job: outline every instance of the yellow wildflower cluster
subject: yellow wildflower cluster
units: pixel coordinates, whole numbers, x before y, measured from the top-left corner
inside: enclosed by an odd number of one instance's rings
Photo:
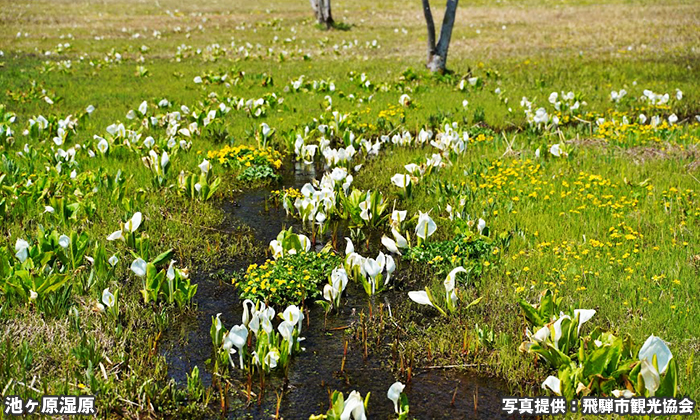
[[[292,200],[303,197],[299,189],[296,189],[292,187],[284,188],[280,190],[274,190],[270,192],[273,197],[277,197],[281,199],[286,196]]]
[[[266,260],[262,265],[251,264],[246,271],[244,278],[239,283],[233,282],[241,290],[241,296],[266,301],[270,303],[289,298],[302,300],[306,293],[304,286],[301,282],[297,282],[293,275],[293,267],[289,267],[277,266],[276,261],[272,260]]]
[[[473,143],[480,143],[489,142],[493,140],[495,138],[492,136],[488,136],[483,133],[480,133],[476,136],[469,139]]]
[[[571,117],[569,114],[560,112],[561,111],[557,111],[553,112],[553,116],[555,116],[558,118],[560,126],[561,125],[565,125],[571,122]]]
[[[474,187],[488,191],[494,194],[501,193],[511,195],[521,189],[523,185],[530,186],[548,185],[548,181],[540,179],[541,166],[528,159],[526,160],[515,160],[507,162],[499,160],[493,161],[487,169],[480,174],[480,179]]]
[[[390,119],[394,117],[404,118],[405,116],[403,107],[396,105],[390,105],[386,110],[381,110],[378,115],[379,119],[380,118]]]
[[[319,284],[327,279],[332,269],[338,265],[341,260],[332,253],[300,253],[282,257],[276,260],[267,260],[262,264],[251,264],[242,279],[233,281],[234,285],[239,289],[241,298],[246,299],[257,300],[276,305],[298,304],[308,297],[313,297],[319,295]]]
[[[624,223],[620,223],[617,227],[611,227],[609,230],[609,234],[610,238],[614,240],[618,239],[620,240],[624,239],[629,241],[633,241],[641,238],[644,236],[632,228]]]
[[[543,234],[532,232],[530,237],[537,241],[533,246],[506,253],[503,268],[517,293],[546,288],[571,292],[587,292],[610,280],[626,293],[636,290],[636,297],[626,304],[635,307],[660,303],[659,295],[648,294],[654,287],[670,291],[681,286],[673,267],[660,267],[658,262],[666,258],[669,245],[691,258],[698,253],[693,243],[691,227],[695,226],[700,215],[700,194],[692,189],[673,186],[660,188],[649,180],[608,176],[588,171],[574,171],[570,168],[563,168],[556,163],[539,165],[538,161],[521,159],[499,159],[489,163],[480,171],[473,172],[453,194],[462,194],[464,188],[473,194],[473,203],[495,216],[505,209],[515,214],[517,208],[527,215],[539,209],[558,215],[565,225],[573,224],[572,216],[576,215],[589,227],[573,240],[552,239],[557,237],[553,229],[542,226]],[[662,228],[670,233],[669,239],[656,237],[653,227],[638,221],[639,216],[654,212],[668,217]],[[602,225],[590,222],[602,216],[610,223]],[[500,222],[493,220],[493,225],[497,227]]]
[[[625,238],[621,241],[589,239],[583,242],[569,241],[565,240],[557,244],[549,242],[541,242],[536,245],[534,255],[529,255],[522,251],[511,256],[511,263],[523,258],[529,259],[531,263],[533,257],[537,259],[539,267],[550,267],[549,271],[534,273],[534,277],[527,276],[530,267],[526,266],[519,271],[518,277],[534,286],[540,285],[554,290],[572,281],[571,290],[584,291],[588,283],[594,279],[600,277],[600,268],[607,266],[605,275],[628,281],[638,274],[644,261],[641,257],[640,244],[633,239]],[[616,235],[622,231],[633,232],[628,226],[621,224],[610,229]],[[510,269],[518,272],[516,267]]]
[[[628,146],[633,146],[664,143],[679,144],[677,143],[692,144],[700,143],[700,137],[689,133],[685,133],[681,136],[679,133],[688,129],[688,125],[670,124],[665,120],[661,120],[657,125],[649,124],[640,124],[636,122],[623,121],[622,118],[616,118],[612,120],[607,120],[598,126],[598,137],[615,144],[622,144]],[[690,128],[697,128],[700,124],[690,124]]]
[[[553,177],[544,173],[541,165],[529,159],[523,160],[516,159],[511,161],[494,160],[489,167],[470,180],[469,187],[473,190],[482,190],[485,194],[483,205],[488,206],[506,199],[514,205],[523,202],[529,203],[546,202],[556,200],[558,204],[568,204],[559,214],[580,214],[587,209],[596,209],[609,210],[613,218],[621,218],[623,214],[638,207],[640,200],[640,194],[632,192],[621,185],[599,175],[581,171],[574,177]],[[652,195],[653,185],[647,182],[639,187],[648,195]]]
[[[357,128],[362,129],[367,129],[371,131],[375,131],[377,128],[377,126],[373,124],[362,123],[358,123],[356,126]]]
[[[443,261],[445,259],[440,255],[436,255],[434,258],[428,261],[428,264],[437,264]]]
[[[282,164],[281,158],[281,154],[272,148],[265,148],[263,149],[252,146],[245,145],[231,146],[226,145],[222,149],[215,151],[209,151],[206,157],[217,161],[224,166],[233,167],[268,166],[276,170],[280,168]]]

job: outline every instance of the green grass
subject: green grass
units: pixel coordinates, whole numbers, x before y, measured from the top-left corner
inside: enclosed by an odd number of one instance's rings
[[[693,357],[698,344],[697,337],[689,335],[699,307],[692,297],[696,291],[694,280],[699,273],[696,259],[698,211],[697,180],[686,171],[687,160],[657,160],[638,165],[631,162],[628,154],[580,147],[576,156],[566,160],[545,162],[535,174],[529,173],[540,165],[531,150],[522,151],[521,159],[501,158],[506,144],[498,142],[491,145],[476,146],[453,166],[439,174],[439,182],[470,185],[473,193],[463,210],[472,217],[485,219],[492,233],[510,232],[513,236],[508,248],[502,250],[502,256],[467,294],[473,298],[483,296],[488,305],[461,313],[467,333],[473,333],[474,324],[493,326],[502,336],[501,346],[496,346],[497,371],[522,385],[532,379],[531,360],[516,353],[513,344],[521,338],[526,325],[516,316],[519,310],[515,304],[520,296],[537,303],[537,295],[546,288],[555,289],[567,305],[598,310],[594,323],[622,334],[629,334],[640,344],[651,332],[674,343],[675,354],[682,362],[690,361],[681,380],[683,390],[692,393],[696,385]],[[438,238],[451,237],[451,226],[435,184],[438,180],[433,175],[414,188],[412,199],[396,206],[412,212],[433,208],[433,216],[438,222]],[[384,174],[401,172],[404,162],[425,155],[425,151],[396,153],[367,167],[358,180],[363,187],[374,186],[393,191]],[[427,343],[444,340],[444,361],[451,363],[461,357],[461,340],[455,340],[453,326],[436,324],[430,329],[439,331],[417,337],[416,351],[427,348]],[[487,171],[492,176],[502,174],[492,163],[517,168],[505,181],[503,190],[483,185],[490,183],[479,175]],[[640,233],[643,238],[610,240],[610,230],[622,223]],[[693,191],[690,201],[682,204],[671,198],[668,211],[663,208],[664,197],[672,187],[680,191]],[[592,175],[600,175],[615,185],[609,188],[586,187]],[[647,179],[653,189],[636,186]],[[593,240],[614,245],[591,246]],[[434,275],[436,282],[442,282],[442,277]],[[609,200],[619,210],[607,206]],[[536,191],[538,197],[528,197]]]
[[[15,396],[101,391],[100,415],[133,417],[153,410],[156,416],[201,413],[204,406],[167,381],[167,360],[157,354],[158,337],[181,310],[161,304],[142,304],[141,283],[128,269],[133,257],[125,245],[104,240],[136,211],[144,212],[144,230],[155,254],[173,248],[178,265],[205,272],[265,253],[246,226],[230,226],[218,202],[253,184],[236,181],[238,172],[214,165],[214,175],[224,179],[214,201],[202,203],[178,195],[176,177],[180,171],[196,172],[204,155],[227,144],[256,144],[254,133],[264,121],[277,131],[272,145],[285,153],[284,140],[326,114],[325,95],[332,97],[332,110],[351,114],[357,135],[368,139],[405,130],[439,129],[452,120],[473,131],[487,126],[485,141],[471,142],[466,153],[451,160],[453,164],[422,179],[405,200],[389,180],[409,162],[422,163],[435,149],[386,147],[377,159],[367,159],[353,186],[380,191],[409,215],[429,209],[439,228],[432,240],[453,238],[457,222],[449,220],[445,205],[456,207],[460,198],[437,193],[441,184],[463,189],[465,214],[485,220],[494,238],[503,233],[509,237],[479,279],[459,287],[463,302],[483,297],[482,302],[443,321],[436,313],[407,303],[396,310],[406,323],[405,352],[415,356],[418,364],[479,364],[525,394],[541,393],[539,384],[552,371],[517,350],[527,327],[517,305],[519,297],[533,302],[547,288],[557,291],[567,305],[598,310],[592,323],[621,335],[629,334],[639,346],[651,332],[667,341],[680,366],[680,393],[698,400],[698,284],[700,265],[699,125],[694,116],[700,114],[699,5],[695,2],[612,1],[477,2],[461,5],[448,62],[451,74],[436,77],[423,71],[425,31],[419,7],[399,2],[347,1],[334,8],[335,19],[351,26],[348,31],[318,30],[306,2],[279,2],[267,5],[213,1],[205,5],[169,0],[153,5],[135,1],[7,3],[0,14],[0,103],[16,115],[14,142],[0,143],[0,154],[16,163],[16,173],[3,162],[0,198],[12,204],[2,222],[1,244],[13,259],[16,238],[34,238],[41,228],[83,232],[120,259],[111,278],[100,278],[88,291],[79,286],[88,280],[89,266],[70,274],[73,286],[57,316],[45,316],[35,304],[0,303],[0,324],[4,344],[16,350],[0,353],[0,385]],[[96,144],[93,135],[106,136],[106,127],[117,121],[138,128],[124,116],[146,99],[151,110],[162,99],[194,109],[214,108],[227,97],[254,99],[273,93],[284,100],[260,120],[234,109],[222,118],[225,140],[208,132],[192,139],[192,149],[173,154],[166,187],[155,188],[138,152],[118,149],[107,158],[90,158],[79,152],[76,165],[48,177],[62,184],[38,199],[14,198],[9,187],[47,174],[56,147],[49,136],[23,137],[29,118],[78,116],[91,104],[96,112],[81,122],[69,144]],[[538,132],[528,128],[520,100],[525,97],[551,112],[548,96],[553,92],[574,92],[586,102],[579,122],[563,126],[559,132]],[[614,130],[603,142],[593,128],[597,116],[635,119],[640,112],[666,118],[674,112],[683,123],[680,129],[641,143]],[[396,278],[407,291],[441,287],[444,274],[408,263]],[[95,214],[64,223],[43,212],[50,196],[96,207]],[[104,287],[120,290],[122,318],[110,321],[93,309]],[[306,81],[334,81],[336,92],[293,92],[289,83],[303,75]],[[94,339],[99,356],[91,368],[72,350],[80,343],[81,331]],[[126,177],[124,199],[116,201],[98,179],[114,176],[120,169]],[[651,107],[634,100],[645,89],[672,95],[668,106]],[[227,73],[232,84],[194,84],[194,77]],[[562,140],[569,143],[570,157],[555,159],[545,151]],[[480,345],[476,325],[494,329],[495,341]],[[459,91],[460,79],[479,76],[484,86]],[[27,142],[40,153],[35,160],[17,156]],[[616,106],[610,99],[610,91],[628,90],[628,98]],[[378,89],[361,88],[357,79],[363,72]],[[413,99],[411,108],[399,107],[398,98],[405,93]],[[68,60],[71,67],[63,72],[46,64]],[[164,129],[149,129],[143,135],[164,138]],[[75,167],[82,190],[67,175]],[[33,355],[29,364],[23,362],[22,345]],[[148,77],[135,76],[137,65],[148,69]],[[67,41],[71,49],[45,55]],[[122,54],[121,62],[104,61],[115,52]],[[192,46],[180,58],[175,54],[180,45]],[[26,387],[35,377],[40,394]],[[612,227],[622,232],[622,238],[611,238]],[[683,100],[674,100],[676,89],[683,91]],[[534,157],[537,148],[547,159]]]

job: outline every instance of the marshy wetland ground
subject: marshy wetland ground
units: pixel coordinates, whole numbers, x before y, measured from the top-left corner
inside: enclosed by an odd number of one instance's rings
[[[3,396],[40,399],[42,395],[94,395],[99,418],[338,418],[345,407],[366,408],[368,418],[514,418],[501,410],[505,396],[653,396],[699,399],[700,157],[700,3],[693,1],[480,0],[459,3],[445,75],[426,71],[426,28],[420,2],[351,0],[333,2],[334,30],[317,25],[308,1],[210,1],[201,3],[178,0],[34,1],[0,1],[0,387]],[[438,24],[445,2],[432,2]]]

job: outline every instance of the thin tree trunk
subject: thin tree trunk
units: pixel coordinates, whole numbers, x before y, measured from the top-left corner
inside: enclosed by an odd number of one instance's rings
[[[424,14],[427,26],[428,37],[427,38],[427,59],[429,63],[435,51],[436,46],[434,21],[432,15],[430,7],[429,0],[422,0]]]
[[[443,20],[439,39],[437,45],[429,45],[427,67],[434,72],[444,72],[446,68],[447,55],[452,32],[455,20],[457,5],[458,7],[458,0],[448,0]],[[434,42],[434,23],[432,19],[432,15],[429,13],[429,7],[428,0],[423,0],[424,11],[429,33],[429,44],[430,40],[431,27],[433,34],[433,44]],[[426,4],[428,8],[426,13]]]
[[[331,0],[310,0],[311,5],[315,15],[319,24],[324,25],[328,28],[332,27],[334,22],[332,17],[331,10]]]
[[[331,28],[333,25],[334,21],[332,17],[331,10],[331,0],[323,0],[324,2],[324,23],[326,24],[327,28]]]
[[[458,4],[458,0],[448,0],[441,30],[440,38],[437,45],[437,53],[444,58],[445,63],[446,62],[448,49],[450,44],[451,36],[456,16],[456,12]]]

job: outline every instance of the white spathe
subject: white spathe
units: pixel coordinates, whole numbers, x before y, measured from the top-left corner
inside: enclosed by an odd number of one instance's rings
[[[370,258],[366,258],[363,265],[365,271],[371,278],[375,278],[382,270],[377,260]]]
[[[109,288],[107,288],[103,290],[102,297],[102,303],[106,306],[110,308],[114,307],[114,306],[116,302],[115,297],[109,290]]]
[[[429,297],[426,291],[412,291],[408,293],[409,298],[413,301],[419,304],[431,306],[434,306]]]
[[[398,248],[405,249],[403,248],[408,248],[408,242],[404,236],[396,229],[392,227],[392,235],[394,236],[395,242]]]
[[[392,253],[401,255],[401,253],[399,249],[398,248],[397,244],[393,239],[389,238],[385,235],[383,235],[381,239],[381,243],[386,247],[388,251]]]
[[[556,377],[552,376],[549,376],[542,384],[542,388],[545,389],[549,388],[549,389],[557,395],[561,396],[561,384],[560,380]]]
[[[344,403],[344,408],[342,414],[341,412],[340,420],[350,420],[351,416],[355,420],[367,420],[364,406],[364,402],[360,394],[356,391],[352,391]]]
[[[580,331],[582,324],[586,322],[592,318],[596,313],[596,311],[592,309],[574,309],[574,315],[578,320],[577,335],[580,335]]]
[[[346,237],[345,239],[346,241],[346,245],[345,254],[348,255],[354,253],[354,246],[351,240],[351,239]]]
[[[634,396],[635,394],[631,391],[626,389],[624,390],[613,390],[611,394],[617,398],[630,398]]]
[[[146,261],[141,258],[137,258],[137,259],[133,261],[130,267],[130,268],[138,277],[142,277],[146,275],[147,269],[147,265]]]
[[[392,384],[387,393],[387,398],[391,400],[394,404],[395,412],[399,415],[399,402],[400,396],[404,389],[405,385],[398,381]]]
[[[553,156],[560,157],[562,153],[560,144],[555,144],[551,146],[549,151]]]
[[[405,188],[410,184],[411,180],[410,175],[406,174],[395,174],[395,175],[391,177],[391,182],[395,185],[400,188]]]
[[[64,234],[60,236],[58,241],[60,246],[65,249],[69,247],[71,242],[69,237]]]
[[[481,235],[485,228],[486,228],[486,221],[480,218],[478,221],[477,225],[477,229],[480,235]]]
[[[641,363],[641,369],[640,373],[643,379],[645,388],[649,391],[650,396],[654,396],[660,385],[660,374],[652,364],[647,359],[643,359]]]
[[[650,335],[641,348],[638,355],[638,360],[646,360],[650,363],[652,363],[653,356],[656,355],[658,367],[661,374],[665,373],[669,363],[673,356],[670,350],[664,341],[658,337]]]
[[[434,234],[437,229],[437,225],[429,215],[425,213],[419,211],[419,217],[415,232],[418,237],[424,240]]]
[[[209,170],[211,169],[211,165],[209,161],[207,159],[203,159],[202,164],[201,162],[198,166],[203,174],[208,174]]]
[[[132,218],[128,221],[126,223],[124,226],[125,230],[126,230],[132,233],[136,231],[138,229],[142,222],[142,214],[141,212],[137,212],[133,214]]]
[[[122,230],[117,230],[108,236],[107,239],[108,241],[112,241],[120,239],[124,239]]]
[[[550,330],[549,328],[545,326],[538,330],[532,337],[536,342],[541,343],[545,341],[550,335]]]
[[[555,345],[555,346],[558,350],[558,341],[562,336],[563,334],[561,325],[562,323],[565,319],[571,320],[570,316],[564,314],[560,312],[560,316],[552,325],[554,329],[554,334],[553,341]]]
[[[292,322],[285,320],[278,325],[278,330],[283,338],[284,340],[288,342],[288,354],[291,355],[293,347],[293,340],[294,325]]]
[[[444,286],[446,290],[447,294],[448,293],[452,292],[455,288],[456,276],[457,274],[463,272],[467,272],[467,271],[464,267],[460,266],[455,268],[447,275],[447,276],[444,282]]]

